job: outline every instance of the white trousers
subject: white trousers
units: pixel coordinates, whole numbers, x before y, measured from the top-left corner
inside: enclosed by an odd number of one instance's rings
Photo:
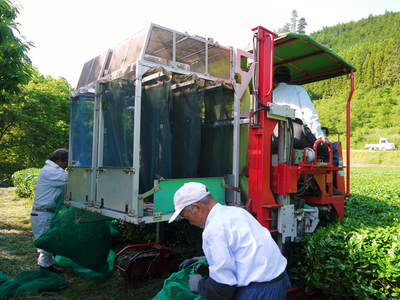
[[[51,222],[54,216],[54,213],[46,212],[42,212],[32,211],[33,214],[37,214],[37,216],[31,216],[32,229],[35,239],[38,238],[50,228]],[[38,265],[42,267],[48,267],[54,264],[54,258],[52,254],[42,249],[37,248],[39,255],[37,262]]]

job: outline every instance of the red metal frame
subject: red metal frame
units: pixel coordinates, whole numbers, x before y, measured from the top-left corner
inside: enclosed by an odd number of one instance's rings
[[[350,92],[347,100],[346,117],[347,132],[346,134],[347,148],[346,158],[347,164],[346,195],[334,195],[333,191],[334,181],[339,191],[344,191],[343,176],[339,176],[339,171],[344,167],[334,167],[332,161],[332,145],[328,145],[329,155],[328,164],[317,164],[317,147],[321,140],[317,140],[314,144],[315,160],[310,164],[306,163],[305,159],[296,166],[280,164],[271,168],[271,135],[278,121],[267,117],[266,105],[272,101],[272,88],[274,61],[274,39],[277,35],[263,27],[259,26],[252,29],[257,37],[258,59],[257,63],[258,86],[257,97],[259,102],[256,109],[257,124],[251,123],[249,130],[249,142],[248,155],[249,159],[248,170],[248,200],[247,206],[261,224],[272,232],[277,232],[276,228],[271,230],[272,220],[271,209],[284,206],[277,203],[271,189],[271,184],[274,192],[281,195],[297,192],[297,183],[300,176],[305,175],[312,175],[317,183],[321,191],[321,195],[304,197],[307,203],[318,205],[331,205],[335,210],[339,218],[344,218],[344,198],[350,194],[350,104],[354,89],[354,71],[350,75],[351,81]],[[117,253],[114,260],[115,267],[126,274],[134,262],[143,255],[154,252],[162,259],[167,259],[172,250],[157,243],[144,243],[142,244],[128,245]],[[315,299],[328,299],[324,296],[316,294],[306,294],[298,288],[291,288],[287,299],[298,299],[298,297],[311,297]],[[118,262],[119,257],[130,249],[137,249],[138,253],[131,257],[125,265],[121,266]],[[339,153],[341,158],[342,153],[341,144],[339,144]],[[164,268],[155,268],[155,272],[159,272]],[[151,268],[146,265],[147,273]],[[271,182],[271,174],[273,174],[273,181]],[[249,117],[252,121],[254,115]]]
[[[249,189],[248,193],[249,199],[249,208],[251,212],[255,214],[258,221],[266,228],[270,228],[272,223],[271,212],[270,208],[280,206],[276,202],[270,187],[271,161],[270,152],[271,154],[271,135],[278,121],[267,118],[266,110],[258,108],[259,110],[257,114],[258,124],[251,125],[249,129],[249,146],[248,150],[249,162]],[[260,106],[262,106],[272,102],[272,83],[273,69],[274,47],[274,39],[278,35],[260,26],[252,29],[257,37],[258,73],[258,95]]]
[[[313,149],[315,153],[314,161],[314,165],[317,165],[318,153],[318,145],[323,143],[322,139],[321,138],[317,140],[316,140],[313,145]],[[329,156],[328,160],[328,164],[329,166],[333,166],[333,154],[332,147],[331,143],[327,143],[326,145],[327,145]]]
[[[298,172],[298,166],[292,166],[285,164],[278,164],[277,166],[273,166],[272,169],[274,175],[272,182],[273,189],[276,193],[280,195],[284,195],[297,192]]]
[[[133,261],[138,257],[144,254],[148,253],[155,252],[159,253],[160,256],[165,257],[169,255],[171,251],[171,249],[167,247],[163,246],[158,243],[142,243],[140,244],[134,244],[128,245],[121,250],[116,253],[114,260],[114,264],[116,268],[123,272],[128,272],[129,264]],[[137,254],[133,256],[130,260],[125,266],[121,266],[118,262],[119,256],[131,249],[136,249],[138,250]]]
[[[350,90],[349,95],[347,100],[346,111],[346,169],[347,167],[346,176],[346,195],[350,197],[350,127],[351,129],[350,106],[351,100],[355,89],[354,82],[354,71],[352,70],[350,74]]]
[[[298,175],[312,175],[320,191],[320,195],[316,196],[303,196],[303,197],[307,204],[316,205],[332,206],[338,218],[344,218],[344,201],[346,197],[344,190],[344,177],[339,175],[339,171],[343,169],[343,167],[335,167],[330,164],[315,164],[315,162],[308,164],[300,161],[298,171],[297,169]],[[336,195],[334,188],[336,184]]]
[[[307,175],[312,175],[321,192],[319,196],[308,196],[304,197],[309,204],[331,206],[339,218],[344,218],[344,199],[350,192],[350,158],[349,154],[350,140],[350,103],[354,90],[354,71],[350,73],[351,83],[350,93],[347,102],[347,132],[346,136],[347,144],[347,165],[346,192],[342,173],[343,167],[333,167],[332,145],[328,143],[329,158],[328,163],[317,163],[317,145],[322,142],[318,140],[314,143],[315,159],[311,164],[300,162],[298,166],[290,166],[283,164],[271,168],[271,136],[274,129],[277,124],[276,120],[267,117],[266,105],[272,101],[272,94],[274,46],[274,39],[276,35],[263,27],[259,26],[253,29],[257,38],[257,82],[255,98],[259,100],[251,119],[253,122],[256,113],[257,123],[251,122],[249,133],[249,146],[248,150],[249,162],[248,168],[249,178],[249,200],[247,204],[248,208],[262,225],[271,230],[272,220],[272,209],[283,206],[276,202],[273,192],[277,194],[284,195],[296,192],[296,183],[300,176]],[[339,151],[341,156],[341,144]]]

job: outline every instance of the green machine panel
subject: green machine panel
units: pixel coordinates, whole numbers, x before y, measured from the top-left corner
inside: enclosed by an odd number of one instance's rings
[[[173,197],[175,193],[184,183],[191,182],[198,182],[206,185],[211,194],[216,201],[222,204],[226,203],[225,202],[225,190],[223,187],[223,177],[211,177],[207,178],[188,178],[176,179],[160,180],[159,183],[160,190],[154,194],[154,213],[160,213],[164,214],[171,213],[174,211]]]

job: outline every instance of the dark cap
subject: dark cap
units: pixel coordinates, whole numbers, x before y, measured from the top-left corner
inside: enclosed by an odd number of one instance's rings
[[[284,66],[280,66],[276,68],[275,69],[274,74],[275,76],[280,75],[290,75],[290,69],[288,67]]]
[[[67,162],[68,160],[68,150],[63,148],[62,148],[55,150],[52,154],[50,158],[51,161],[55,162],[59,161],[63,162]]]
[[[286,82],[286,83],[290,82],[291,78],[291,73],[289,68],[285,66],[280,66],[274,69],[274,77],[276,82]]]

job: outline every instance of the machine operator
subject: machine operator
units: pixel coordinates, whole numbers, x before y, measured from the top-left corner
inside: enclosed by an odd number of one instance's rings
[[[297,148],[302,149],[306,147],[312,147],[315,140],[321,138],[323,143],[327,143],[327,140],[323,133],[317,112],[306,90],[302,87],[298,85],[292,85],[288,84],[291,80],[291,76],[289,68],[283,66],[275,68],[274,75],[274,80],[273,101],[275,103],[289,106],[295,110],[295,115],[296,119],[293,123],[294,135],[294,147]]]
[[[175,192],[174,199],[175,212],[168,222],[173,222],[179,215],[188,220],[191,224],[203,229],[202,236],[203,240],[202,248],[209,265],[209,277],[203,277],[197,273],[189,276],[189,287],[193,293],[198,293],[203,297],[210,300],[272,299],[276,300],[285,299],[290,283],[286,270],[287,260],[281,253],[277,245],[266,228],[262,227],[252,215],[242,208],[222,205],[216,202],[202,183],[188,182]],[[194,262],[197,258],[184,261],[181,265],[183,267]]]

